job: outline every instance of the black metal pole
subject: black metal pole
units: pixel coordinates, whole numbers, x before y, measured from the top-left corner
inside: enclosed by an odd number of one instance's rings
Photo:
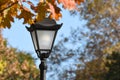
[[[40,71],[40,80],[46,80],[46,73],[47,67],[46,62],[46,58],[42,58],[41,60],[41,64],[39,65]]]

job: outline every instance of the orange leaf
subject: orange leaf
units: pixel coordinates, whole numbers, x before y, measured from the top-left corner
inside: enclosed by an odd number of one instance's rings
[[[76,5],[75,0],[58,0],[58,3],[62,3],[64,8],[67,9],[72,10],[76,8]]]
[[[55,0],[47,0],[48,2],[54,4],[55,2]]]
[[[75,0],[76,3],[79,4],[82,2],[84,2],[84,0]]]
[[[50,4],[52,3],[48,3],[50,14],[51,12],[50,17],[51,18],[55,18],[53,19],[59,20],[59,18],[63,15],[60,13],[60,9],[55,5]]]
[[[48,3],[50,9],[49,10],[53,16],[54,18],[55,16],[55,11],[54,6],[50,3]]]

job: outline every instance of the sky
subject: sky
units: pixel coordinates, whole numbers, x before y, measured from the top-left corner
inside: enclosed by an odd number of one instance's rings
[[[21,20],[15,19],[15,20],[14,24],[13,22],[11,27],[12,28],[8,29],[7,28],[3,30],[3,34],[2,32],[4,38],[6,38],[8,42],[8,46],[11,46],[18,49],[18,51],[21,50],[19,51],[24,51],[30,53],[33,57],[37,58],[37,56],[34,50],[33,44],[32,41],[30,34],[26,29],[25,26],[28,26],[29,28],[29,25],[25,24],[26,25],[22,24],[23,20],[22,18]],[[59,24],[63,23],[63,25],[60,30],[59,30],[57,35],[56,37],[55,44],[60,40],[62,39],[61,35],[68,36],[69,36],[71,29],[74,29],[78,27],[82,27],[79,29],[84,30],[85,30],[84,26],[85,26],[86,21],[80,18],[79,14],[75,16],[71,16],[68,10],[62,10],[62,17],[58,22],[57,20],[57,24]],[[37,67],[38,66],[40,62],[39,59],[36,63]],[[66,66],[65,64],[64,66]]]

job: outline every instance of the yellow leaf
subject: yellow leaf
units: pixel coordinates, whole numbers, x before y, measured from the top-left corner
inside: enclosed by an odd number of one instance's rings
[[[3,74],[3,72],[6,66],[6,61],[0,60],[0,74]]]
[[[2,21],[2,17],[0,15],[0,25]]]
[[[17,4],[14,5],[10,8],[9,13],[12,15],[10,16],[15,16],[13,17],[17,16],[19,7],[21,7]]]
[[[43,3],[39,3],[37,7],[36,6],[37,10],[36,8],[37,17],[36,15],[36,21],[40,21],[44,19],[46,15],[47,11],[47,5],[46,5]]]
[[[6,27],[10,28],[11,26],[10,19],[7,17],[3,18],[2,17],[2,21],[0,25],[0,28],[6,28]],[[12,19],[11,16],[10,18]]]

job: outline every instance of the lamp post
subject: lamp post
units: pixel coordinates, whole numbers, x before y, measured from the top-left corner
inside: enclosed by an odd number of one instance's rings
[[[46,64],[46,60],[49,56],[51,52],[55,39],[58,29],[60,29],[62,25],[63,24],[56,24],[56,21],[52,19],[46,18],[45,19],[39,22],[37,22],[33,24],[29,27],[26,27],[29,32],[30,32],[31,36],[34,46],[36,52],[38,57],[41,61],[41,64],[39,65],[40,71],[40,80],[46,80],[46,75],[45,77],[47,67]]]

